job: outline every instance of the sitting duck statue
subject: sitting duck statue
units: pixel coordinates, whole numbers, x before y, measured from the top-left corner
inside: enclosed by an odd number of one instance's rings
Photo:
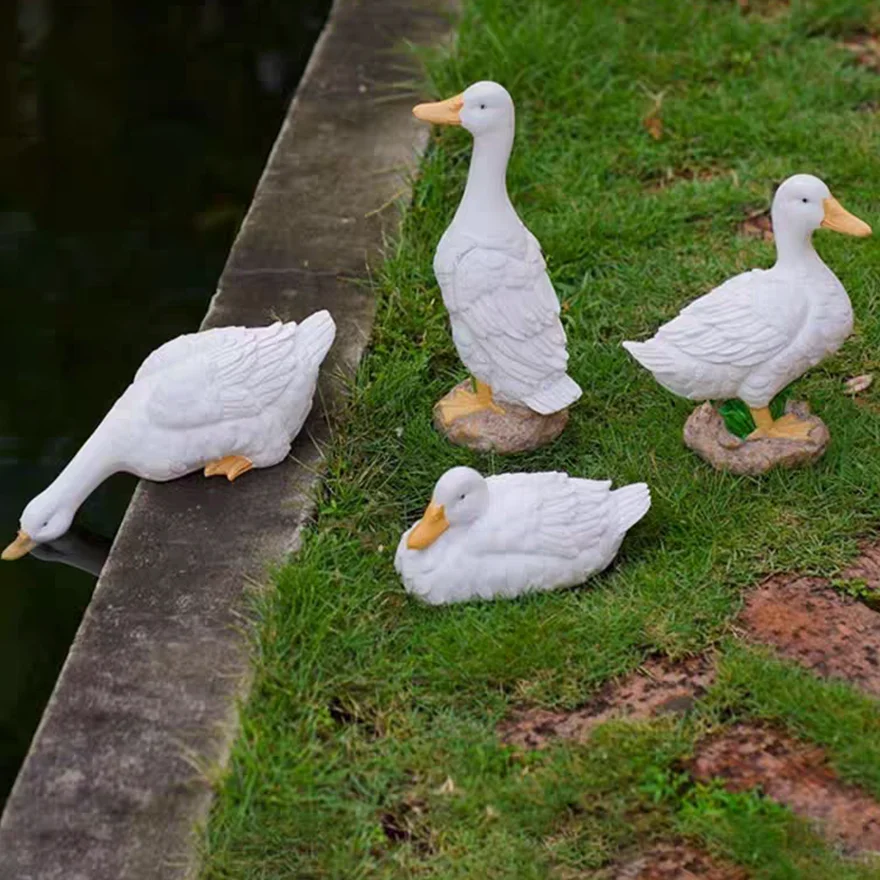
[[[697,401],[740,399],[749,407],[756,427],[749,440],[769,439],[801,442],[807,439],[820,420],[792,412],[774,419],[769,408],[771,400],[786,386],[839,349],[853,329],[853,310],[843,285],[819,257],[812,244],[812,232],[821,227],[860,237],[872,234],[870,226],[844,209],[821,179],[807,174],[797,174],[784,181],[775,192],[771,214],[778,261],[768,270],[756,269],[737,275],[684,308],[677,317],[662,326],[652,338],[644,342],[623,341],[623,347],[667,389],[680,396]]]
[[[19,537],[2,552],[2,558],[9,561],[24,556],[38,544],[55,541],[68,530],[80,505],[100,483],[116,472],[127,471],[147,480],[166,481],[203,468],[205,476],[224,475],[231,481],[253,467],[269,467],[283,461],[311,408],[320,366],[335,338],[335,323],[327,311],[319,311],[298,324],[292,321],[259,328],[227,327],[181,336],[161,346],[144,361],[133,381],[79,451],[50,486],[27,505],[21,517]]]
[[[462,361],[476,382],[461,384],[436,405],[435,422],[452,440],[474,448],[519,451],[551,441],[565,426],[567,408],[581,396],[581,388],[567,374],[566,336],[560,318],[560,305],[546,270],[539,243],[518,217],[506,189],[506,171],[515,133],[514,104],[508,92],[496,82],[477,82],[458,95],[440,102],[417,105],[412,112],[417,118],[431,123],[462,126],[473,135],[474,145],[464,194],[452,221],[437,246],[434,269],[450,319],[454,344]],[[492,416],[534,422],[531,439],[482,441],[473,434],[492,429]],[[476,417],[478,421],[456,433],[454,423]],[[550,418],[551,428],[540,423]]]
[[[532,591],[545,591],[576,585],[611,564],[628,530],[646,514],[651,503],[648,485],[639,482],[612,491],[610,482],[573,478],[562,472],[504,474],[486,478],[469,467],[455,467],[447,471],[436,484],[431,501],[421,520],[402,535],[394,563],[407,591],[429,604],[438,605],[475,599],[510,598]]]

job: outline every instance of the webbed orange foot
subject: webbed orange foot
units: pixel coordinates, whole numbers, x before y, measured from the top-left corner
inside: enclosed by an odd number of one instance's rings
[[[204,476],[209,477],[217,475],[225,475],[230,482],[234,481],[238,477],[252,468],[253,464],[249,459],[243,456],[231,455],[209,462],[204,469]]]
[[[760,410],[751,410],[757,426],[755,431],[748,435],[749,440],[770,438],[803,441],[808,440],[812,431],[816,428],[816,423],[803,420],[793,413],[786,414],[775,420],[769,415],[769,408]]]
[[[506,410],[494,402],[491,387],[475,379],[475,391],[470,391],[463,388],[458,388],[450,395],[438,404],[441,419],[444,424],[448,425],[461,418],[487,409],[502,416]]]

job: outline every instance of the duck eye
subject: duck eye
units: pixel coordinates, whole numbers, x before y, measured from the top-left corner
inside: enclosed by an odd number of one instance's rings
[[[800,200],[804,203],[808,203],[808,198],[804,197]]]
[[[464,500],[467,494],[463,493],[459,496],[459,500]]]
[[[485,102],[480,104],[480,109],[483,110],[487,109],[486,108]]]

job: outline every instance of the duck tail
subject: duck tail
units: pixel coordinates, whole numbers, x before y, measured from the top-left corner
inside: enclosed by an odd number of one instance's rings
[[[651,339],[644,342],[623,341],[621,346],[642,366],[653,374],[662,374],[674,371],[674,364],[664,346],[657,343],[655,339]]]
[[[323,361],[334,341],[336,332],[336,325],[328,310],[322,310],[314,313],[297,325],[297,340],[302,354],[317,367]]]
[[[532,410],[542,415],[548,415],[564,409],[579,399],[582,394],[582,388],[571,378],[566,374],[554,384],[524,398],[523,402]]]
[[[618,527],[623,534],[645,516],[651,505],[651,499],[649,487],[644,483],[636,483],[628,485],[616,490],[612,493],[617,502],[617,513]]]

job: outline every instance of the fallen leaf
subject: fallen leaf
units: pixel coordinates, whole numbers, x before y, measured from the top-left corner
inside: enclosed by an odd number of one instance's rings
[[[645,89],[646,93],[652,100],[652,106],[643,119],[642,124],[649,134],[654,140],[659,140],[663,137],[664,127],[661,115],[661,111],[665,95],[665,90],[658,93],[652,93]]]
[[[871,69],[880,71],[880,39],[871,34],[862,34],[839,45],[856,55],[856,63]]]
[[[643,121],[643,125],[651,137],[655,140],[660,140],[663,136],[663,124],[659,114],[653,113],[645,118]]]
[[[456,789],[455,783],[451,777],[448,776],[444,782],[436,791],[437,794],[448,795],[455,793]]]
[[[873,374],[863,374],[846,380],[845,385],[846,392],[852,395],[856,395],[868,389],[871,385],[873,381]]]
[[[769,211],[759,211],[750,215],[744,220],[740,226],[740,233],[749,237],[760,238],[766,241],[773,241],[772,223]]]

